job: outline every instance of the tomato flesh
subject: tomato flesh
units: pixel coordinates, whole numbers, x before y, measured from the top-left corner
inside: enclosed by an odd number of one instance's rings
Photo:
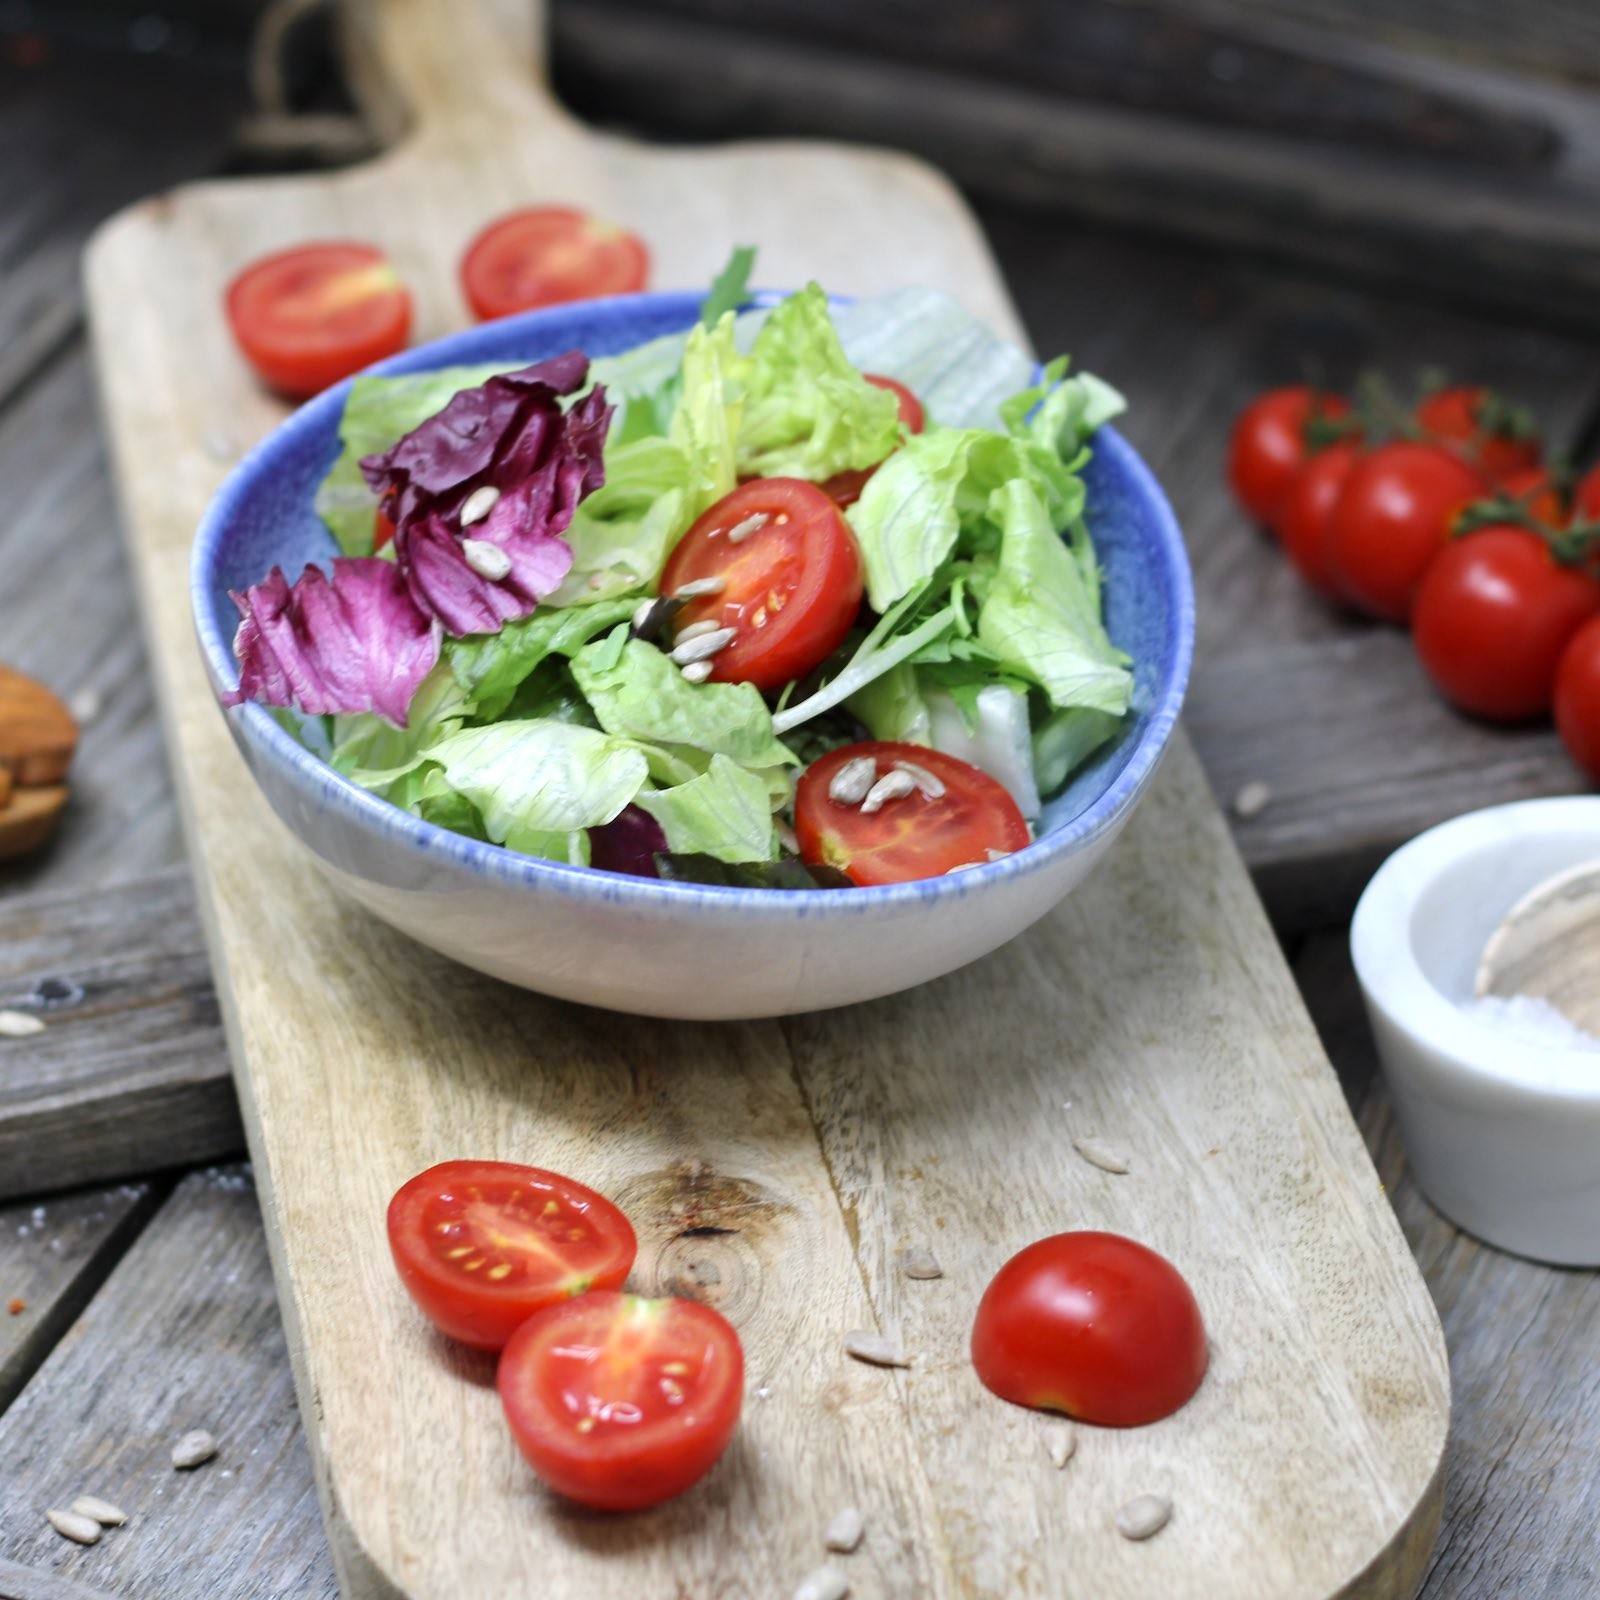
[[[460,273],[463,290],[476,318],[486,320],[557,303],[642,290],[648,281],[649,255],[643,241],[629,231],[569,207],[537,207],[516,211],[489,224],[472,242],[462,260]]]
[[[1553,694],[1553,707],[1556,726],[1569,755],[1593,782],[1600,783],[1600,618],[1585,623],[1571,638],[1559,662]]]
[[[867,373],[862,375],[867,383],[891,392],[896,396],[900,422],[911,435],[924,432],[926,421],[925,410],[920,401],[910,389],[896,380],[882,375]],[[876,471],[879,464],[861,469],[845,469],[825,480],[821,487],[842,510],[855,503],[866,483]]]
[[[745,1360],[737,1333],[718,1312],[699,1302],[681,1299],[648,1300],[606,1290],[554,1305],[524,1323],[503,1351],[497,1385],[518,1447],[539,1477],[565,1497],[595,1509],[623,1511],[653,1506],[689,1488],[715,1465],[735,1432],[742,1405]]]
[[[1027,823],[1011,794],[990,775],[962,760],[927,747],[879,740],[842,747],[814,761],[798,781],[795,804],[795,830],[802,857],[809,865],[836,867],[859,886],[874,886],[935,877],[1024,849],[1032,841]],[[830,786],[845,764],[860,757],[872,760],[879,776],[888,775],[900,761],[931,776],[944,792],[933,796],[917,788],[871,812],[830,796]]]
[[[1348,414],[1349,406],[1343,399],[1299,384],[1266,391],[1247,406],[1236,420],[1230,436],[1226,474],[1237,501],[1257,522],[1270,526],[1296,474],[1311,453],[1306,437],[1308,425],[1318,419],[1334,419]]]
[[[405,347],[412,315],[411,296],[384,255],[374,248],[360,243],[332,242],[305,245],[252,262],[232,280],[226,292],[226,311],[239,348],[264,382],[289,398],[302,399]]]
[[[980,1302],[970,1341],[973,1363],[982,1382],[1002,1399],[1108,1426],[1136,1426],[1154,1422],[1180,1409],[1197,1391],[1209,1365],[1205,1329],[1196,1299],[1179,1271],[1161,1255],[1132,1240],[1106,1232],[1082,1231],[1051,1236],[1026,1247],[999,1269]]]
[[[795,478],[750,479],[707,510],[678,542],[662,573],[661,592],[670,596],[685,585],[714,578],[724,585],[718,593],[694,598],[676,618],[675,638],[697,623],[735,630],[733,639],[711,657],[713,681],[750,683],[764,691],[775,691],[819,666],[842,643],[858,613],[865,586],[864,566],[854,536],[831,499],[817,486]]]
[[[632,1266],[638,1248],[634,1231],[623,1213],[597,1192],[559,1174],[518,1164],[480,1161],[447,1161],[416,1175],[395,1194],[387,1213],[388,1236],[397,1271],[416,1303],[443,1332],[474,1347],[498,1351],[527,1318],[549,1305],[596,1288],[619,1287]]]

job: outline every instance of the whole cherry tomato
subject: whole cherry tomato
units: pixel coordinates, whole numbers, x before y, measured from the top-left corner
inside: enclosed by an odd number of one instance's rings
[[[1593,782],[1600,783],[1600,617],[1584,623],[1569,641],[1558,665],[1553,697],[1553,708],[1557,729],[1571,757]]]
[[[1543,467],[1533,467],[1506,474],[1499,482],[1497,492],[1499,498],[1519,502],[1531,517],[1548,528],[1560,527],[1567,519],[1561,489],[1549,470]]]
[[[1364,611],[1381,618],[1402,623],[1408,619],[1426,569],[1448,539],[1456,516],[1470,503],[1486,495],[1489,487],[1482,474],[1442,446],[1399,440],[1377,447],[1353,466],[1328,522],[1328,567],[1341,594]]]
[[[1455,386],[1436,391],[1421,402],[1415,413],[1416,423],[1428,437],[1449,447],[1482,470],[1490,480],[1498,483],[1509,475],[1537,467],[1542,459],[1542,445],[1529,413],[1485,387],[1477,386]]]
[[[1329,519],[1346,481],[1362,455],[1357,441],[1342,441],[1314,454],[1298,472],[1277,514],[1276,528],[1286,555],[1306,582],[1317,592],[1334,598],[1338,591],[1329,563]]]
[[[1238,503],[1257,521],[1270,527],[1295,475],[1312,451],[1307,438],[1308,425],[1317,420],[1334,420],[1349,413],[1349,404],[1340,397],[1302,385],[1272,389],[1255,398],[1239,415],[1231,432],[1227,464],[1227,478]]]
[[[1574,493],[1573,516],[1586,520],[1600,519],[1600,463],[1593,467],[1579,480]]]

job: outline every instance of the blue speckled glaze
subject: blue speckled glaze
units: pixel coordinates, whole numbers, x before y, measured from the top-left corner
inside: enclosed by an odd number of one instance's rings
[[[1181,537],[1168,503],[1141,459],[1113,428],[1100,432],[1086,476],[1090,527],[1104,569],[1107,631],[1135,662],[1135,707],[1122,736],[1102,750],[1045,809],[1038,844],[1007,859],[956,876],[849,892],[771,892],[651,881],[535,859],[460,836],[423,821],[354,785],[299,744],[258,704],[226,711],[233,738],[280,816],[339,872],[399,890],[458,891],[472,881],[581,906],[627,906],[645,914],[710,912],[757,924],[861,917],[959,900],[1040,871],[1063,856],[1089,850],[1120,825],[1152,776],[1179,714],[1190,670],[1194,628],[1193,586]],[[238,466],[210,506],[197,531],[191,566],[191,600],[207,670],[217,693],[238,683],[231,643],[238,617],[227,591],[260,581],[275,563],[294,577],[303,564],[336,554],[335,543],[313,511],[314,493],[338,453],[337,430],[349,386],[345,381],[295,412]],[[463,363],[536,361],[575,347],[596,356],[614,354],[692,324],[701,295],[671,292],[584,302],[488,323],[405,353],[371,370],[389,376]]]

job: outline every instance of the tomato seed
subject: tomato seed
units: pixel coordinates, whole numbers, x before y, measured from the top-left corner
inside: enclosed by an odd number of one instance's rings
[[[487,1276],[494,1281],[503,1280],[512,1270],[510,1264],[502,1262],[491,1268]]]

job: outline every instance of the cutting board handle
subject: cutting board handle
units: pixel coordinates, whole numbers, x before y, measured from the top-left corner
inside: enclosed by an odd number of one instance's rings
[[[544,0],[341,0],[341,32],[351,91],[386,147],[419,139],[435,146],[452,144],[461,129],[474,129],[470,142],[481,155],[483,123],[503,128],[506,139],[525,137],[540,128],[565,130],[576,126],[550,92],[546,70],[546,20]]]

